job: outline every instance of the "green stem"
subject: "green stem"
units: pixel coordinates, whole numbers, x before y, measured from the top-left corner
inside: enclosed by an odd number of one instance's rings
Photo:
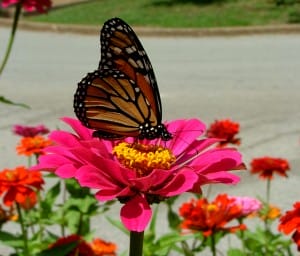
[[[269,179],[267,179],[267,185],[266,198],[266,202],[268,206],[270,202],[270,198],[271,184],[271,180]]]
[[[18,215],[20,222],[23,238],[24,246],[24,256],[29,256],[28,240],[27,229],[26,229],[22,214],[22,211],[20,205],[17,203],[16,203]]]
[[[240,233],[240,235],[242,246],[243,255],[247,255],[246,252],[246,247],[245,234],[244,230],[241,230]],[[239,224],[242,225],[243,223],[243,219],[238,219]]]
[[[39,242],[42,243],[44,231],[45,228],[43,222],[42,218],[43,218],[42,214],[43,214],[42,206],[41,204],[42,200],[41,193],[39,192],[37,193],[38,197],[39,218]]]
[[[130,234],[130,243],[129,256],[142,256],[143,254],[143,246],[144,232],[139,232],[131,231]]]
[[[267,179],[266,197],[266,205],[269,212],[270,206],[270,198],[271,184],[271,180],[269,179]],[[269,225],[269,221],[267,217],[264,222],[265,222],[265,229],[267,233],[270,229]]]
[[[79,217],[78,225],[76,234],[79,235],[81,235],[82,230],[83,218],[83,213],[82,212],[78,213],[80,214]]]
[[[216,256],[216,244],[215,240],[215,236],[214,232],[211,236],[211,251],[213,256]]]
[[[62,220],[62,224],[60,225],[61,231],[61,235],[64,237],[66,235],[65,228],[65,212],[63,208],[62,211],[62,217],[61,215]],[[63,206],[67,200],[66,185],[65,181],[61,181],[61,184],[63,188],[62,190],[62,194]]]
[[[14,18],[12,28],[9,40],[4,58],[0,67],[0,75],[1,75],[8,60],[12,47],[14,41],[15,35],[17,28],[20,15],[22,6],[22,1],[21,1],[17,3],[16,6]]]

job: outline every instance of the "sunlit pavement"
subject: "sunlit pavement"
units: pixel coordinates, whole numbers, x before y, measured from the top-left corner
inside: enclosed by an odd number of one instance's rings
[[[299,187],[300,179],[300,34],[296,35],[282,35],[192,38],[140,38],[153,64],[161,92],[163,108],[163,119],[168,119],[198,117],[208,124],[214,120],[228,117],[240,122],[242,143],[240,150],[244,156],[245,164],[253,158],[267,155],[289,159],[292,168],[288,179],[276,178],[272,184],[271,201],[284,209],[291,208],[293,202],[300,199]],[[99,35],[87,36],[67,34],[43,33],[18,31],[11,57],[0,81],[0,94],[12,100],[30,105],[32,110],[0,105],[0,165],[1,169],[8,167],[12,168],[19,164],[26,164],[26,159],[16,156],[14,148],[18,139],[10,132],[12,124],[24,124],[33,125],[43,123],[52,129],[65,127],[58,118],[65,116],[73,116],[72,102],[77,82],[88,72],[92,71],[97,67],[99,59]],[[256,177],[250,177],[246,170],[240,173],[242,179],[238,185],[233,187],[217,185],[213,187],[212,196],[220,192],[238,195],[263,196],[265,192],[265,183],[258,181]],[[127,237],[120,231],[110,226],[104,217],[95,221],[93,227],[102,238],[116,242],[122,251],[127,247]],[[0,28],[0,55],[2,58],[9,33],[9,29]],[[166,226],[164,206],[162,208],[158,225],[160,232],[164,232]],[[109,211],[110,217],[119,218],[119,209],[117,205]],[[0,255],[5,255],[6,250],[0,247]],[[187,193],[185,199],[190,197]]]

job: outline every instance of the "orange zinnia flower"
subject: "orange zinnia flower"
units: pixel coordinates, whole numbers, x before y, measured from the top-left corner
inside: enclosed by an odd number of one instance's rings
[[[293,205],[294,207],[294,209],[286,212],[285,215],[281,217],[279,226],[278,227],[279,231],[280,231],[286,234],[289,234],[293,232],[292,238],[295,243],[297,244],[298,250],[299,252],[300,250],[300,200]]]
[[[52,141],[41,136],[37,135],[38,136],[30,137],[23,137],[20,141],[16,148],[18,154],[20,155],[31,156],[34,154],[39,155],[43,154],[43,149],[46,147],[51,145],[52,143]]]
[[[65,256],[92,256],[94,255],[93,251],[91,247],[87,242],[83,240],[83,238],[78,235],[74,234],[75,235],[70,235],[66,237],[59,238],[56,242],[50,245],[49,248],[52,248],[59,247],[73,243],[76,243],[76,247],[70,252]]]
[[[31,206],[36,200],[36,191],[41,190],[44,183],[40,172],[34,171],[28,171],[25,167],[21,166],[11,170],[9,169],[5,169],[0,172],[0,195],[4,194],[3,201],[5,205],[9,207],[15,202],[20,204],[24,208],[28,209],[30,201]]]
[[[97,256],[115,256],[116,254],[117,246],[113,243],[104,241],[104,240],[97,238],[93,240],[91,244],[90,244],[94,252],[94,255]]]
[[[272,179],[275,172],[281,176],[287,177],[287,176],[286,172],[291,169],[290,168],[288,161],[286,159],[278,158],[274,158],[266,156],[267,157],[256,158],[252,160],[251,165],[251,170],[250,170],[252,174],[259,174],[259,177],[263,179]]]
[[[225,119],[223,120],[217,120],[213,123],[210,126],[207,131],[207,137],[210,138],[218,138],[222,140],[218,145],[219,147],[223,147],[227,145],[227,144],[231,144],[240,145],[240,138],[236,138],[235,136],[239,133],[239,129],[240,127],[239,123],[231,121],[230,119]]]
[[[235,219],[242,217],[242,209],[239,205],[235,204],[235,200],[229,197],[225,194],[221,194],[216,197],[215,200],[210,203],[204,198],[197,200],[192,199],[191,201],[182,205],[180,209],[180,214],[184,219],[181,225],[182,229],[189,229],[195,231],[201,231],[204,236],[209,236],[219,231],[223,231],[234,232],[238,230],[243,230],[247,227],[242,224],[238,224],[233,226],[225,227],[226,224]]]
[[[274,205],[265,205],[261,211],[260,211],[259,215],[262,220],[274,220],[280,217],[281,213],[281,212],[280,208]]]

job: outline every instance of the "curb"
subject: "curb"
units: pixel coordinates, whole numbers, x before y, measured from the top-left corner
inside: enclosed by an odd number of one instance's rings
[[[133,27],[136,33],[141,36],[146,36],[153,37],[157,36],[162,37],[194,37],[217,36],[239,36],[248,35],[271,34],[300,34],[300,24],[285,24],[281,25],[275,25],[240,27],[209,28],[167,28],[145,27]],[[19,23],[19,28],[21,29],[34,31],[64,33],[69,33],[87,35],[98,35],[102,25],[97,26],[91,25],[71,25],[47,23],[32,22],[21,20]],[[12,24],[12,19],[0,18],[0,27],[10,27]]]

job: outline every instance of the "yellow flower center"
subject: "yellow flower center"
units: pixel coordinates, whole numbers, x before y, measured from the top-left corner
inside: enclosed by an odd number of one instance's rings
[[[211,212],[212,211],[216,211],[218,209],[217,205],[213,204],[208,204],[207,207],[207,211]]]
[[[130,144],[125,142],[121,142],[116,146],[114,147],[113,152],[121,164],[126,167],[132,169],[136,171],[139,177],[145,176],[151,173],[152,170],[157,169],[162,169],[167,170],[171,168],[172,164],[176,161],[176,157],[172,153],[170,150],[157,145],[145,145],[137,143]]]
[[[17,176],[18,176],[16,172],[14,171],[7,171],[5,174],[6,177],[8,181],[16,181],[17,180]]]

